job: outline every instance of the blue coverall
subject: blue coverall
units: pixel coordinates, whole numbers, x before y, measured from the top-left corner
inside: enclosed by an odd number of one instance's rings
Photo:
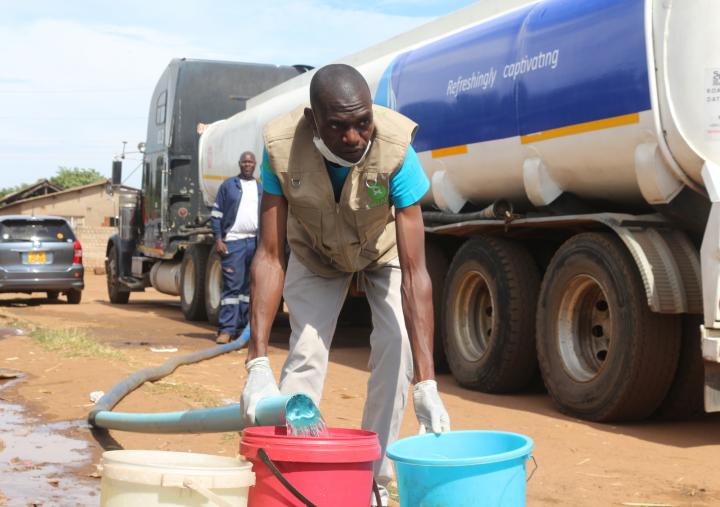
[[[218,334],[227,333],[236,338],[248,323],[249,293],[249,273],[250,265],[256,249],[257,237],[250,237],[226,242],[228,254],[221,256],[223,283],[219,316],[219,325]],[[225,240],[228,232],[234,225],[243,193],[239,175],[224,181],[219,190],[211,214],[211,224],[215,240]],[[257,181],[258,195],[258,214],[263,190],[261,184]]]

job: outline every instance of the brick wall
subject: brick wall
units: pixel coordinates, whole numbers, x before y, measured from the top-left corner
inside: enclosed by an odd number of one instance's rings
[[[105,255],[108,238],[118,230],[114,227],[103,227],[75,226],[74,231],[80,242],[83,248],[83,263],[86,269],[91,270],[98,267],[104,267]]]

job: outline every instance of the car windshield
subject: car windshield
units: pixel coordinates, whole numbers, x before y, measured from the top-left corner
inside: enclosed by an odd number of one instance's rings
[[[67,223],[61,220],[7,220],[0,223],[0,239],[2,242],[25,241],[63,242],[72,241],[75,239],[72,231]]]

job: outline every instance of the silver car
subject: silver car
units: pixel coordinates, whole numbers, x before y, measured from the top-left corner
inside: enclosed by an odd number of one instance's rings
[[[0,217],[0,292],[20,292],[25,293],[46,292],[48,299],[57,299],[61,292],[66,294],[68,303],[75,304],[80,303],[84,284],[84,269],[82,263],[82,248],[67,221],[63,218],[51,216],[36,216],[9,215]]]

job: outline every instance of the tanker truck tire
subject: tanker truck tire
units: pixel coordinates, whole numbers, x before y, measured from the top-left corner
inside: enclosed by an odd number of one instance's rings
[[[444,292],[444,307],[442,323],[444,331],[444,348],[450,370],[460,385],[489,393],[503,393],[517,391],[527,386],[537,371],[534,337],[535,312],[540,281],[537,266],[527,251],[519,244],[496,238],[476,238],[468,241],[459,249],[450,266]]]
[[[205,304],[205,274],[208,261],[209,245],[198,245],[188,247],[183,257],[181,265],[181,275],[180,286],[181,306],[183,314],[188,321],[199,321],[207,319]]]
[[[205,305],[208,323],[214,326],[218,326],[222,287],[222,268],[220,255],[212,248],[208,256],[205,280]]]
[[[425,254],[427,270],[431,280],[432,288],[432,296],[434,319],[434,332],[433,355],[435,371],[439,373],[448,371],[448,366],[443,345],[443,330],[442,322],[443,300],[443,294],[444,286],[450,263],[447,254],[440,244],[427,238],[425,245]]]
[[[679,316],[653,313],[649,307],[643,283],[632,257],[620,240],[610,233],[582,233],[566,241],[553,256],[542,283],[537,312],[537,344],[539,364],[548,392],[561,411],[575,417],[599,422],[640,420],[650,416],[659,406],[668,392],[677,368],[680,344],[681,322]]]
[[[112,304],[127,304],[130,296],[130,292],[122,289],[119,277],[118,255],[116,246],[111,246],[109,250],[106,268],[106,275],[108,295],[109,299]]]
[[[693,315],[687,314],[682,316],[682,340],[677,370],[670,388],[664,400],[654,415],[657,419],[668,420],[680,420],[692,418],[704,414],[704,387],[705,379],[701,345],[700,325],[704,322],[702,315]]]

